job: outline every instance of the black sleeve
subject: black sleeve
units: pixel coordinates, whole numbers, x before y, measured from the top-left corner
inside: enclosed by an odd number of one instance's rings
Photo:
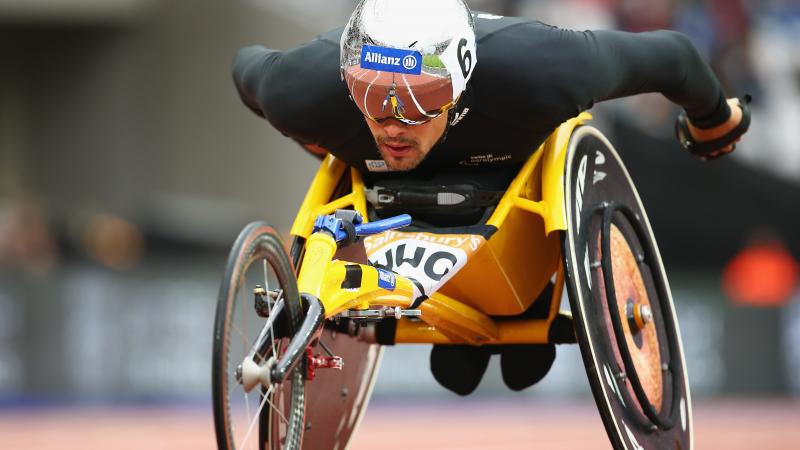
[[[512,95],[542,110],[551,111],[563,120],[576,115],[599,101],[648,92],[659,92],[685,109],[694,123],[706,127],[724,122],[731,114],[719,83],[709,66],[705,63],[686,36],[672,31],[658,31],[643,33],[630,33],[615,31],[592,31],[578,32],[530,22],[511,27],[487,39],[490,49],[507,43],[503,50],[509,57],[496,50],[488,51],[489,61],[483,61],[479,53],[476,74],[482,64],[498,64],[498,68],[489,70],[502,70],[511,73],[512,86],[517,86]],[[507,36],[497,40],[500,34]]]
[[[597,101],[631,95],[643,92],[658,92],[685,109],[689,117],[697,123],[710,121],[719,124],[728,119],[730,111],[720,84],[710,67],[701,57],[689,39],[681,33],[665,30],[639,34],[609,31],[585,32],[590,43],[587,49],[587,70],[595,74],[595,82],[591,86],[592,92],[582,94]]]
[[[348,98],[346,87],[340,78],[338,43],[331,38],[320,37],[309,43],[287,51],[270,50],[258,45],[243,48],[238,52],[233,65],[233,79],[242,100],[253,112],[266,119],[283,134],[303,143],[320,145],[328,148],[339,144],[353,133],[358,124],[359,116],[356,108]]]
[[[280,58],[280,52],[275,50],[269,50],[259,45],[255,45],[240,49],[235,58],[233,66],[233,73],[234,83],[241,99],[245,105],[260,117],[265,117],[263,108],[259,101],[261,90],[260,78],[264,77],[264,73],[272,69],[276,60]]]

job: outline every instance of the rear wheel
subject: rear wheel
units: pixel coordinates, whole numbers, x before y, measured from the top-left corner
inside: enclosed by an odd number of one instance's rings
[[[617,153],[601,133],[592,127],[584,126],[573,132],[567,156],[565,183],[565,201],[568,229],[564,236],[563,245],[569,295],[578,340],[594,396],[611,442],[617,449],[692,449],[692,432],[690,398],[681,340],[672,298],[663,266],[649,223],[635,188]]]
[[[299,364],[282,384],[269,384],[269,365],[278,358],[300,324],[302,313],[300,299],[292,266],[274,229],[262,222],[255,222],[248,225],[240,234],[231,250],[219,293],[214,334],[212,373],[213,409],[218,448],[227,450],[256,449],[298,449],[302,446],[305,410],[305,364]]]

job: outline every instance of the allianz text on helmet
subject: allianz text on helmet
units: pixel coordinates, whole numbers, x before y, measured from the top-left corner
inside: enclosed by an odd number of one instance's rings
[[[477,64],[473,16],[463,0],[362,0],[356,8],[343,32],[340,45],[340,67],[351,96],[361,112],[370,119],[378,121],[394,118],[408,124],[423,123],[446,111],[458,100]]]

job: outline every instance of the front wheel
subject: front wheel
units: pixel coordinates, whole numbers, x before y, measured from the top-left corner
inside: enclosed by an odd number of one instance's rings
[[[680,335],[668,282],[649,222],[632,181],[617,153],[603,135],[592,127],[582,126],[573,133],[567,155],[565,181],[565,203],[568,229],[564,235],[563,244],[568,289],[577,337],[595,400],[612,444],[617,449],[666,449],[687,450],[692,448],[692,428],[690,394]]]
[[[269,384],[268,369],[280,354],[301,323],[302,311],[294,271],[275,229],[262,222],[253,222],[241,232],[231,250],[219,293],[214,332],[212,372],[213,411],[218,448],[222,450],[263,449],[301,449],[304,431],[305,399],[305,373],[303,364],[299,364],[282,384]]]

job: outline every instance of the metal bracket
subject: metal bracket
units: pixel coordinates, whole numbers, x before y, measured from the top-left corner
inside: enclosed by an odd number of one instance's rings
[[[393,317],[397,319],[404,317],[418,317],[422,315],[421,310],[415,309],[401,309],[400,307],[376,309],[356,310],[345,310],[337,316],[344,318],[357,319],[372,319],[389,317]]]

